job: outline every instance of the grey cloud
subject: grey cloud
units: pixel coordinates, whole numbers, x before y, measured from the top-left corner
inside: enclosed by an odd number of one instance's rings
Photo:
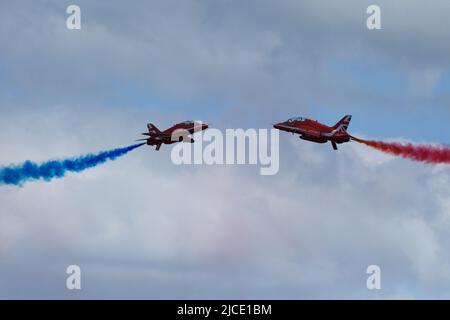
[[[90,2],[80,2],[83,12],[83,29],[79,32],[71,32],[65,29],[64,2],[50,2],[45,6],[18,2],[2,11],[2,49],[6,80],[29,92],[27,103],[60,104],[70,99],[75,104],[106,104],[111,90],[123,90],[122,83],[130,83],[144,91],[176,97],[181,100],[194,99],[199,96],[217,96],[244,111],[247,107],[263,109],[273,113],[273,106],[282,104],[292,111],[313,104],[360,104],[372,100],[383,101],[383,94],[357,83],[351,84],[340,76],[329,72],[329,64],[336,63],[344,57],[373,60],[377,68],[391,69],[410,79],[414,87],[424,79],[425,86],[429,87],[430,77],[420,75],[438,74],[449,67],[445,59],[448,43],[442,40],[446,35],[448,21],[444,18],[448,3],[442,0],[431,6],[423,6],[420,0],[401,5],[397,2],[381,2],[384,30],[370,33],[365,27],[365,9],[370,2],[350,1],[335,3],[327,1],[280,1],[275,5],[270,1],[248,2],[244,5],[226,1],[138,2],[131,6],[118,2],[108,2],[108,6]]]

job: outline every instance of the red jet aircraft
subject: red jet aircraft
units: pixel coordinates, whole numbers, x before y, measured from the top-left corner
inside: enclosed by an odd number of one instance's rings
[[[147,124],[148,133],[142,133],[142,135],[148,136],[148,138],[140,139],[135,141],[146,141],[147,145],[156,146],[156,150],[159,150],[162,144],[171,144],[179,142],[185,142],[194,143],[194,139],[189,136],[196,132],[204,130],[208,128],[208,125],[203,123],[191,121],[187,121],[178,123],[171,127],[161,132],[156,126],[151,123]]]
[[[292,118],[286,121],[274,125],[274,128],[284,131],[299,134],[300,139],[306,140],[318,143],[325,143],[330,141],[334,150],[337,150],[337,144],[344,143],[350,141],[351,137],[346,131],[351,120],[351,115],[346,115],[337,123],[334,126],[330,127],[313,120],[300,117]]]

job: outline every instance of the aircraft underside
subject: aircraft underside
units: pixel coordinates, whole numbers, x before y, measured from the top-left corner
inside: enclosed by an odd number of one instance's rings
[[[305,140],[314,142],[319,143],[325,143],[329,140],[328,139],[319,137],[316,137],[304,135],[300,135],[299,138]]]
[[[331,139],[329,138],[317,137],[302,135],[300,135],[299,138],[305,140],[317,143],[327,143],[328,141],[331,142],[332,146],[334,150],[337,150],[337,144],[341,144],[349,141],[351,139],[348,137],[343,137]]]

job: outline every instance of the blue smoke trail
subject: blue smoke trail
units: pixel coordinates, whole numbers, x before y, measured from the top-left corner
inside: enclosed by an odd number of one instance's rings
[[[72,158],[64,160],[52,160],[38,164],[30,161],[26,161],[19,165],[13,165],[6,167],[0,168],[0,184],[15,185],[19,186],[28,181],[42,179],[46,181],[50,181],[54,178],[61,178],[68,172],[80,172],[86,169],[94,167],[109,160],[113,160],[128,153],[130,151],[143,145],[145,143],[142,143],[107,151],[100,152],[96,154],[90,154],[76,158]]]

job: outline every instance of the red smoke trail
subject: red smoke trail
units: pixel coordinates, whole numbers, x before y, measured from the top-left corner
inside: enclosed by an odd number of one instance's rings
[[[427,162],[425,163],[440,164],[438,163],[446,164],[444,163],[450,164],[450,146],[442,145],[438,146],[424,145],[416,145],[409,143],[383,142],[381,141],[365,140],[354,137],[352,137],[353,140],[368,146],[389,154],[406,158],[416,161]]]

